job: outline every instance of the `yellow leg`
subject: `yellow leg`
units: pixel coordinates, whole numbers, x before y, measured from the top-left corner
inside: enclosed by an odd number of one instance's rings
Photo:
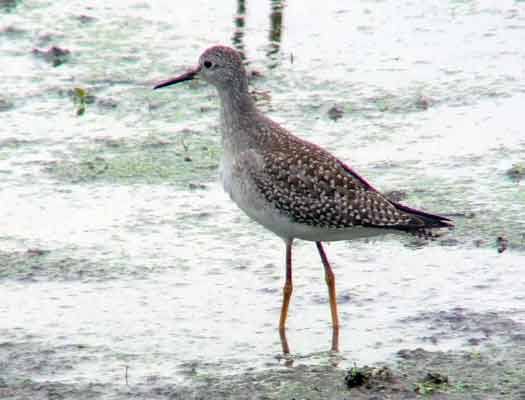
[[[339,327],[337,326],[338,327],[333,327],[332,334],[332,341],[331,350],[334,352],[339,352]]]
[[[331,313],[333,333],[332,338],[332,351],[338,351],[339,333],[339,321],[338,314],[336,297],[335,280],[335,276],[329,263],[321,242],[316,242],[316,245],[321,258],[322,263],[324,267],[325,273],[325,280],[328,288],[329,298]]]
[[[289,354],[290,352],[290,350],[286,334],[286,329],[284,328],[279,330],[281,343],[283,353],[285,354]]]
[[[293,291],[292,276],[292,240],[286,242],[286,279],[285,284],[283,290],[283,300],[281,312],[279,326],[279,330],[284,354],[285,353],[289,353],[288,345],[286,339],[284,341],[282,340],[285,336],[286,323],[289,305],[291,297]]]

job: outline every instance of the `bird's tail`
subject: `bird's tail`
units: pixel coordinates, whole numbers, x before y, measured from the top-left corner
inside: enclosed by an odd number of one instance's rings
[[[430,213],[413,208],[404,205],[396,202],[391,203],[399,210],[416,217],[424,222],[426,228],[453,228],[454,224],[451,219],[440,215]]]
[[[399,210],[413,217],[414,223],[399,228],[402,230],[422,237],[429,238],[440,236],[440,229],[453,229],[455,225],[451,219],[440,215],[430,213],[403,205],[394,201],[390,202]]]

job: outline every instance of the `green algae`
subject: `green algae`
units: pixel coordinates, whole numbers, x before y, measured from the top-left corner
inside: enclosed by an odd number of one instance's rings
[[[47,167],[47,171],[58,179],[64,180],[75,183],[99,181],[124,184],[145,183],[156,183],[188,185],[195,181],[210,180],[216,173],[219,161],[218,148],[216,142],[198,135],[191,135],[183,140],[173,141],[157,136],[150,136],[140,141],[132,141],[109,139],[100,140],[89,148],[80,149],[76,155],[53,163]]]
[[[36,282],[49,281],[55,282],[76,281],[105,281],[122,279],[122,275],[139,279],[171,267],[157,262],[149,262],[147,265],[132,263],[124,256],[119,259],[113,259],[107,260],[102,258],[96,259],[90,256],[72,255],[72,250],[67,248],[49,250],[34,248],[20,251],[0,251],[0,280]]]
[[[76,115],[79,116],[83,115],[85,113],[88,96],[88,94],[86,90],[82,88],[78,87],[76,87],[73,91],[73,100],[77,107]]]
[[[117,278],[122,269],[130,267],[123,264],[119,268],[113,261],[111,264],[93,261],[89,259],[75,258],[68,255],[63,251],[52,252],[47,250],[35,249],[29,249],[25,251],[8,252],[0,251],[0,280],[6,279],[24,281],[36,281],[43,280],[62,281],[96,279],[105,279]]]

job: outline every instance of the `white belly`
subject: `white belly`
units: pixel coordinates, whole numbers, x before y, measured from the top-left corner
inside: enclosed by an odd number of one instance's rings
[[[266,201],[264,197],[249,183],[250,179],[245,175],[237,175],[232,173],[231,163],[223,159],[221,163],[220,174],[224,189],[241,210],[242,210],[252,219],[285,240],[296,238],[309,241],[329,241],[350,240],[380,235],[391,232],[393,232],[385,229],[377,228],[351,227],[353,228],[334,228],[318,227],[294,222],[287,216]]]

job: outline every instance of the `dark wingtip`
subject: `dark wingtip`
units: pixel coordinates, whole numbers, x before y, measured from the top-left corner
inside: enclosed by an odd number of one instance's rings
[[[412,232],[433,229],[445,228],[452,229],[455,227],[454,222],[449,218],[441,215],[429,213],[424,211],[409,207],[399,203],[390,200],[388,201],[399,210],[414,217],[413,224],[396,227],[395,229]],[[363,187],[374,192],[381,193],[363,177],[346,164],[338,160],[341,167],[355,179],[360,182]]]
[[[413,216],[424,223],[423,227],[418,223],[419,228],[426,228],[432,229],[437,228],[445,228],[454,229],[454,221],[449,218],[436,214],[429,213],[424,211],[409,207],[399,203],[389,200],[397,209]],[[380,193],[376,188],[344,162],[339,161],[340,166],[346,170],[349,174],[360,182],[366,189]],[[412,229],[412,227],[407,227],[407,229]]]
[[[403,204],[391,201],[391,202],[397,209],[415,217],[423,222],[424,224],[423,228],[433,229],[436,228],[444,228],[453,229],[455,226],[453,220],[447,217],[441,215],[430,213],[403,205]]]

